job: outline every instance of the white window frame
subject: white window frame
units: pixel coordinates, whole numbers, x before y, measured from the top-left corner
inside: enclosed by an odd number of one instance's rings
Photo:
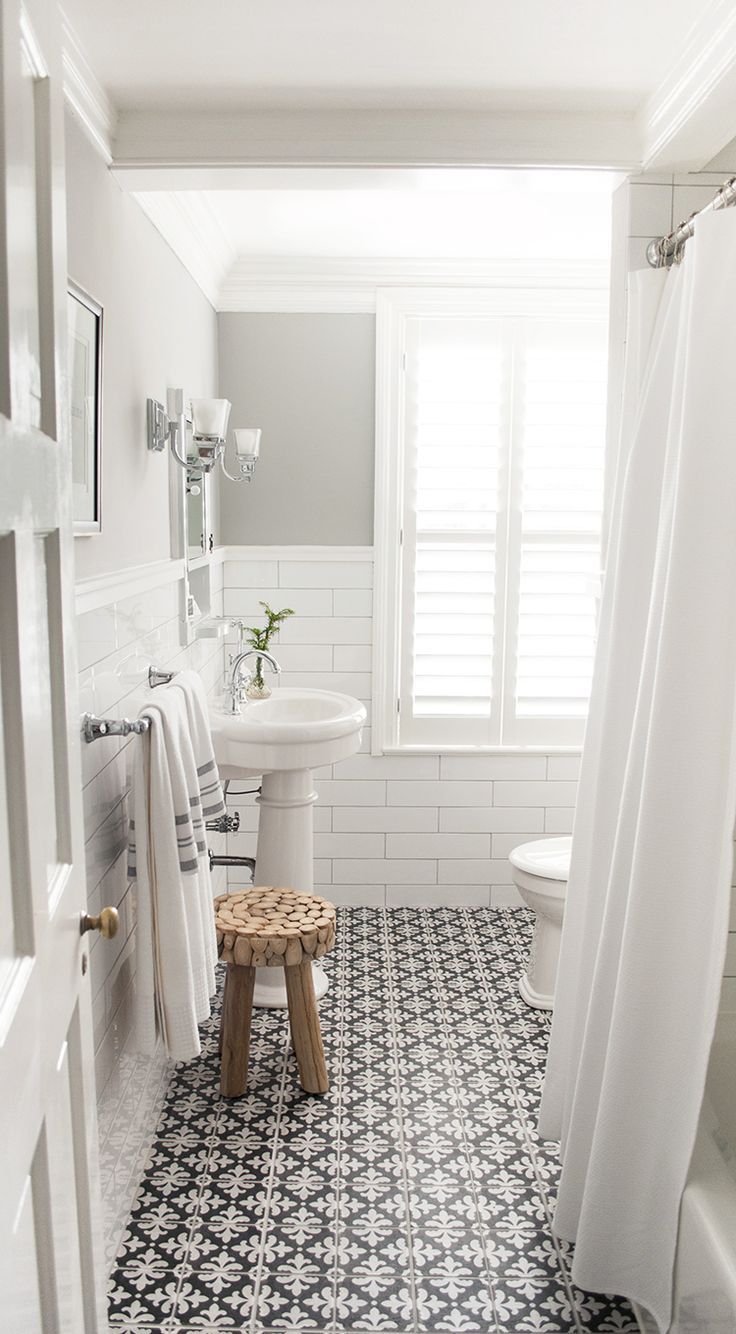
[[[372,754],[426,752],[579,754],[580,744],[535,743],[467,745],[440,741],[425,745],[400,743],[398,703],[401,697],[402,556],[401,552],[406,460],[404,434],[404,366],[406,322],[413,317],[440,314],[472,314],[496,317],[559,315],[561,292],[565,294],[565,312],[572,318],[606,319],[609,309],[610,276],[605,266],[551,264],[504,274],[501,266],[498,283],[480,288],[439,287],[378,289],[376,311],[376,436],[373,688],[372,711]]]

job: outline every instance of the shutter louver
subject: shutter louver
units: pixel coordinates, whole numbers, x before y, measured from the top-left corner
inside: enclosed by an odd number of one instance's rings
[[[434,542],[419,537],[416,554],[416,594],[413,654],[413,687],[414,709],[417,716],[445,715],[484,718],[490,717],[493,655],[495,560],[493,546]]]

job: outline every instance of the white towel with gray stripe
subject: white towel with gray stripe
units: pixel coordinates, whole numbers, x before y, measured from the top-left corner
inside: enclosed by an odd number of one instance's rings
[[[164,688],[140,710],[152,725],[134,746],[132,809],[129,837],[129,873],[137,882],[136,989],[136,1026],[139,1050],[152,1055],[160,1035],[170,1058],[187,1062],[200,1054],[198,1027],[209,1015],[215,980],[216,946],[211,884],[205,838],[205,819],[225,811],[207,723],[204,694],[197,677],[194,684],[176,678],[178,688]]]
[[[179,689],[183,692],[188,716],[190,734],[198,778],[202,818],[206,821],[223,814],[225,810],[222,790],[213,750],[208,718],[207,700],[202,680],[195,671],[185,670],[176,674],[171,683],[171,689]]]

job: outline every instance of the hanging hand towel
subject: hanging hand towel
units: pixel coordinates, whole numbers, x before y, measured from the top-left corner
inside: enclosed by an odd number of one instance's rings
[[[208,716],[207,698],[201,679],[195,671],[181,671],[175,676],[171,687],[180,690],[185,702],[200,799],[199,821],[194,831],[198,849],[199,904],[203,916],[202,933],[206,951],[207,974],[213,978],[212,986],[207,992],[207,1005],[209,1014],[209,997],[214,986],[214,969],[217,961],[217,945],[214,927],[213,895],[206,841],[205,822],[225,813],[225,804],[213,749]]]
[[[130,827],[129,872],[137,881],[138,902],[136,1016],[139,1047],[152,1054],[159,1033],[172,1059],[191,1060],[201,1052],[197,1027],[209,1014],[214,985],[215,937],[199,779],[190,726],[187,700],[190,690],[166,690],[147,704],[142,712],[149,718],[152,726],[136,746],[133,780],[133,815]],[[215,806],[223,801],[215,768],[206,772],[208,803]]]
[[[203,820],[208,820],[217,817],[226,811],[213,749],[208,717],[207,699],[201,679],[195,671],[181,671],[173,678],[172,687],[183,691],[187,710],[191,740],[199,784]]]

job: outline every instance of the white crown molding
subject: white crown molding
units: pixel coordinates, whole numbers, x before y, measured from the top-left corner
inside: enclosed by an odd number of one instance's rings
[[[638,125],[644,169],[701,170],[733,138],[736,131],[736,7],[731,0],[711,0],[693,24],[683,53],[654,94],[645,103],[638,118]]]
[[[543,262],[417,258],[365,258],[263,257],[237,260],[221,288],[217,306],[220,312],[375,313],[378,290],[387,288],[426,286],[480,287],[511,286],[518,287],[557,287],[607,290],[609,282],[609,265],[592,261],[555,261]]]
[[[186,570],[184,559],[176,560],[163,560],[90,577],[77,581],[75,587],[75,607],[77,615],[102,608],[122,598],[138,594],[184,578]]]
[[[343,562],[374,562],[374,546],[312,545],[236,545],[231,544],[215,549],[221,552],[224,561],[306,561],[338,563]]]
[[[469,109],[439,110],[324,110],[296,109],[243,109],[236,112],[124,111],[120,114],[115,149],[115,170],[196,167],[230,169],[246,167],[311,166],[363,167],[494,166],[504,165],[606,167],[630,171],[639,165],[639,150],[634,116],[605,112],[518,112]],[[157,183],[150,188],[167,188]]]
[[[217,309],[220,290],[236,259],[235,251],[209,196],[199,192],[164,193],[144,191],[134,195],[143,210],[177,256],[213,306]]]
[[[66,14],[62,8],[60,12],[62,31],[62,56],[64,96],[96,149],[108,164],[112,162],[113,146],[117,124],[117,112],[92,70]]]

